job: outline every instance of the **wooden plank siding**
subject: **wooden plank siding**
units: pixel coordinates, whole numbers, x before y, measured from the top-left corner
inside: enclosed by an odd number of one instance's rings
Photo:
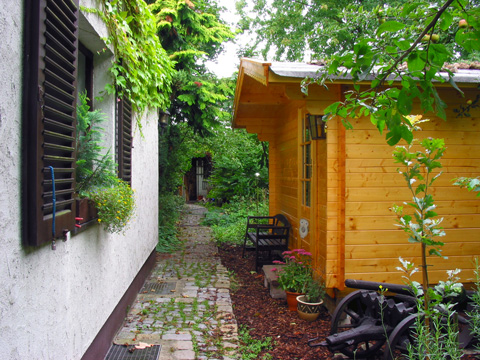
[[[387,145],[384,139],[367,119],[352,120],[354,131],[347,131],[346,162],[346,184],[345,277],[367,280],[371,279],[397,283],[402,280],[401,275],[396,269],[399,265],[398,256],[403,257],[420,265],[420,244],[409,244],[406,234],[399,229],[395,229],[396,217],[389,209],[396,203],[400,205],[405,201],[411,201],[412,195],[406,186],[403,176],[396,171],[400,166],[392,161],[393,148]],[[436,201],[438,214],[444,218],[442,225],[447,235],[439,240],[446,242],[442,252],[448,259],[429,257],[428,261],[432,266],[429,270],[431,282],[437,282],[445,279],[445,269],[463,268],[461,276],[464,282],[472,278],[472,258],[480,254],[480,199],[476,199],[474,195],[453,185],[452,180],[459,176],[480,176],[480,146],[477,141],[480,137],[480,120],[477,112],[476,117],[464,118],[456,118],[453,109],[465,101],[450,90],[441,89],[441,98],[450,99],[446,122],[431,115],[423,116],[431,121],[420,125],[423,130],[414,134],[417,138],[436,137],[444,138],[447,149],[442,160],[443,174],[435,183],[431,193]],[[335,226],[335,211],[331,209],[328,226]],[[331,236],[329,246],[334,247],[338,245],[338,239]],[[330,164],[333,168],[339,166],[331,160]],[[340,174],[332,174],[333,182]],[[420,109],[416,108],[412,113],[420,113]]]
[[[348,278],[399,283],[403,281],[398,270],[400,256],[420,265],[420,245],[409,243],[406,234],[396,226],[396,217],[389,208],[411,200],[412,196],[392,157],[394,149],[371,123],[369,118],[351,119],[354,130],[345,130],[339,118],[327,122],[327,139],[312,141],[313,177],[312,205],[310,209],[302,208],[301,178],[301,125],[304,114],[322,115],[325,108],[333,102],[340,100],[348,85],[330,84],[328,89],[315,85],[310,86],[308,96],[300,91],[301,79],[287,78],[282,82],[282,76],[263,77],[263,72],[256,80],[244,74],[237,85],[234,126],[259,134],[259,139],[269,141],[270,214],[282,213],[287,216],[292,225],[291,248],[304,248],[312,252],[316,271],[325,275],[330,296],[343,296],[344,280]],[[435,183],[431,192],[437,205],[437,213],[444,218],[443,226],[446,232],[443,250],[448,259],[428,257],[430,282],[445,280],[445,270],[460,268],[462,281],[473,278],[473,258],[480,255],[480,200],[474,194],[453,185],[452,180],[458,176],[480,177],[480,109],[471,109],[471,117],[458,118],[454,110],[479,94],[479,89],[459,87],[465,91],[465,97],[448,87],[439,87],[440,97],[448,102],[447,122],[437,118],[432,114],[423,115],[431,121],[421,124],[422,130],[414,135],[418,138],[436,137],[445,139],[447,149],[442,160],[443,174]],[[309,235],[302,241],[298,233],[299,222],[301,217],[308,217],[310,224]],[[421,108],[415,105],[412,114],[422,114]]]

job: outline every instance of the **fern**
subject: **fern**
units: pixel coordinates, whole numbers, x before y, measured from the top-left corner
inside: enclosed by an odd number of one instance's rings
[[[104,114],[97,110],[91,112],[87,102],[88,99],[85,93],[80,95],[77,110],[76,145],[77,143],[76,180],[77,184],[76,188],[80,196],[84,196],[89,189],[103,185],[114,185],[116,178],[116,165],[109,151],[104,155],[104,149],[101,145],[104,129],[101,125],[106,119]]]

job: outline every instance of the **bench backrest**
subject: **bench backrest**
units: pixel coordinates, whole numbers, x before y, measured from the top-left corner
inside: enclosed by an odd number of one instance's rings
[[[287,218],[282,214],[278,214],[274,216],[275,220],[275,226],[282,226],[288,228],[286,229],[274,229],[274,233],[281,235],[286,235],[286,236],[288,240],[289,231],[291,226]]]

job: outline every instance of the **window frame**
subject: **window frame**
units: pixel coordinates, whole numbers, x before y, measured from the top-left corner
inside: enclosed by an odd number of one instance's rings
[[[302,118],[302,129],[300,142],[301,152],[301,174],[300,178],[301,188],[301,205],[310,208],[312,204],[312,188],[311,184],[313,175],[312,146],[312,141],[309,128],[307,119],[308,115]]]

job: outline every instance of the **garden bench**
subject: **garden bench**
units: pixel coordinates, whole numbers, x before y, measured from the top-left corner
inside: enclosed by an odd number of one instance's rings
[[[244,257],[246,250],[255,250],[255,259],[256,269],[258,269],[260,264],[270,264],[273,260],[274,252],[280,252],[288,250],[290,227],[291,227],[289,222],[285,216],[281,214],[278,214],[274,216],[249,216],[247,219],[247,224],[244,239],[242,257]]]

